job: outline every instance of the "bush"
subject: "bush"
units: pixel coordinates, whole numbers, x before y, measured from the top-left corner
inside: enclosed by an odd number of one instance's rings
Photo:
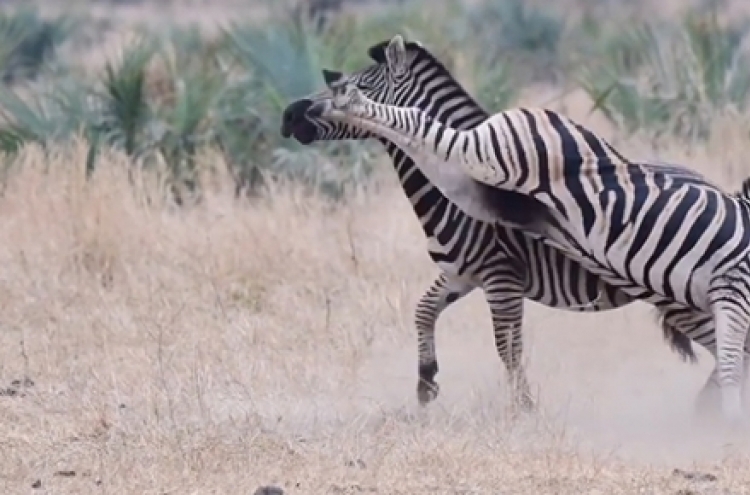
[[[329,144],[319,147],[303,147],[290,139],[282,139],[279,130],[281,112],[290,100],[318,89],[323,85],[321,66],[338,67],[349,38],[338,32],[336,36],[318,34],[305,23],[281,23],[272,28],[233,24],[216,39],[207,39],[194,29],[175,29],[159,36],[149,35],[125,49],[120,59],[107,61],[101,76],[92,81],[68,75],[65,80],[58,77],[36,84],[0,89],[0,103],[4,124],[0,129],[0,144],[6,152],[15,152],[25,142],[47,143],[67,139],[81,131],[91,142],[88,169],[95,167],[98,150],[103,146],[119,148],[141,166],[164,163],[176,188],[193,192],[197,189],[195,157],[202,147],[219,146],[233,167],[238,189],[255,189],[263,183],[262,177],[282,175],[320,186],[326,192],[339,196],[345,184],[368,175],[373,157],[362,143]],[[348,164],[356,170],[327,166],[336,162]]]
[[[705,138],[712,119],[717,112],[746,110],[750,94],[750,56],[745,45],[750,24],[741,20],[725,26],[720,25],[715,15],[689,13],[679,25],[647,23],[627,31],[620,37],[621,44],[610,45],[603,63],[588,66],[582,73],[581,84],[596,103],[596,107],[631,133],[642,128],[660,134],[671,134],[691,139]]]
[[[50,20],[43,20],[36,9],[24,7],[13,13],[0,13],[0,72],[2,80],[6,84],[22,80],[35,78],[45,64],[49,62],[55,54],[56,49],[71,33],[76,24],[73,19],[65,16]]]
[[[527,0],[488,0],[476,5],[469,4],[463,7],[464,12],[455,18],[459,21],[454,21],[453,35],[461,45],[468,44],[471,50],[482,53],[482,62],[488,67],[511,64],[519,79],[535,81],[548,80],[555,77],[558,70],[558,52],[565,30],[565,20],[561,17],[530,5]]]
[[[424,43],[467,87],[490,113],[511,106],[522,88],[538,83],[580,84],[603,113],[630,133],[641,129],[693,138],[704,136],[715,112],[746,110],[750,91],[750,62],[745,46],[749,24],[738,20],[721,24],[716,5],[691,11],[678,21],[645,18],[635,3],[629,3],[627,21],[613,19],[614,0],[562,0],[553,10],[543,10],[541,1],[503,0],[469,4],[456,0],[437,3],[425,0],[414,0],[403,5],[384,7],[361,16],[347,7],[329,17],[323,29],[272,4],[273,15],[261,23],[239,20],[210,37],[195,28],[160,27],[159,32],[147,32],[118,58],[111,58],[93,78],[75,66],[76,59],[57,49],[66,40],[79,41],[81,51],[97,41],[102,29],[67,17],[46,21],[31,9],[0,15],[0,69],[6,84],[0,88],[0,152],[15,153],[25,142],[47,143],[68,140],[82,133],[91,145],[87,167],[93,170],[102,147],[118,148],[130,156],[134,167],[159,166],[180,197],[200,193],[196,156],[210,147],[223,152],[239,190],[256,191],[267,177],[290,177],[338,197],[346,185],[365,180],[375,165],[374,142],[337,142],[306,146],[280,136],[280,113],[290,101],[323,87],[321,68],[353,71],[371,63],[366,48],[399,33]],[[563,12],[583,12],[577,19]]]

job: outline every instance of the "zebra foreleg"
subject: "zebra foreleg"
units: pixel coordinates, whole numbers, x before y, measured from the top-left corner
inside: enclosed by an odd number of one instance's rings
[[[506,281],[495,284],[489,283],[485,284],[484,289],[491,312],[494,330],[496,349],[506,368],[512,399],[513,406],[524,412],[532,412],[537,408],[532,396],[522,361],[523,353],[523,340],[522,327],[524,292],[522,287],[509,287]]]
[[[435,338],[435,326],[441,312],[453,303],[471,292],[477,286],[442,273],[423,295],[417,305],[415,319],[418,344],[418,373],[417,396],[420,405],[425,405],[436,398],[439,392],[439,386],[434,380],[439,368],[436,355]]]

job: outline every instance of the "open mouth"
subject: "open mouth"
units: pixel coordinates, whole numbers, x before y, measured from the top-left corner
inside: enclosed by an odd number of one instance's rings
[[[292,132],[291,134],[293,138],[303,145],[308,145],[314,141],[314,134],[307,132]]]
[[[312,143],[315,139],[315,132],[314,128],[309,128],[309,126],[304,125],[291,125],[283,124],[280,130],[282,137],[287,138],[293,138],[301,144],[306,145]]]

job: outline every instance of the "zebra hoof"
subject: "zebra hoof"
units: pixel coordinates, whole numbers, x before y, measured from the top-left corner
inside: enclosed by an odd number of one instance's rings
[[[510,419],[516,419],[523,416],[532,414],[536,412],[537,408],[536,404],[533,399],[529,396],[517,396],[513,401],[510,406]]]
[[[437,398],[439,391],[439,387],[437,383],[433,381],[428,382],[427,380],[420,379],[417,386],[417,397],[420,405],[424,406]]]
[[[694,416],[696,420],[702,423],[707,424],[715,423],[716,424],[723,422],[721,403],[721,391],[717,383],[709,381],[700,391],[694,401]]]
[[[694,417],[698,420],[704,422],[709,422],[716,421],[721,419],[721,411],[716,401],[704,395],[698,397],[695,401],[693,411]]]
[[[533,413],[537,411],[537,406],[534,400],[529,396],[521,396],[517,401],[518,409],[523,413]]]

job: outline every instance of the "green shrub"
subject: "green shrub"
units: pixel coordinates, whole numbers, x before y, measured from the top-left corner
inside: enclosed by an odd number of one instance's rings
[[[0,69],[6,85],[0,86],[0,151],[13,153],[26,142],[49,143],[69,139],[81,132],[91,143],[87,166],[93,170],[101,147],[116,147],[131,156],[134,166],[164,165],[174,187],[184,192],[200,193],[196,157],[208,147],[222,151],[240,190],[256,190],[268,176],[292,178],[338,197],[346,185],[366,180],[381,152],[375,142],[334,142],[303,146],[279,135],[281,113],[290,101],[323,88],[322,67],[350,72],[371,63],[367,48],[398,33],[425,44],[491,113],[512,105],[520,90],[534,83],[580,84],[592,98],[595,107],[631,132],[643,129],[693,138],[704,136],[716,113],[729,109],[744,111],[750,94],[750,60],[744,46],[749,25],[737,19],[726,25],[717,22],[716,6],[692,11],[678,21],[648,19],[629,3],[626,18],[614,13],[616,0],[566,0],[545,11],[541,2],[503,0],[478,2],[414,0],[402,5],[382,6],[364,16],[348,8],[330,17],[324,30],[277,8],[280,2],[272,2],[275,12],[260,22],[250,19],[225,26],[218,36],[208,36],[196,28],[162,26],[127,48],[120,58],[109,60],[94,78],[76,67],[77,57],[64,58],[66,50],[55,50],[67,39],[81,44],[75,50],[96,46],[106,26],[78,25],[66,17],[44,21],[33,9],[0,15]],[[66,70],[43,70],[50,65]]]
[[[87,165],[89,171],[95,167],[99,149],[104,146],[121,149],[133,158],[133,163],[145,166],[158,162],[165,165],[175,189],[197,193],[196,157],[201,148],[218,146],[223,150],[241,189],[255,189],[263,183],[263,177],[282,176],[314,185],[334,195],[340,194],[345,184],[360,180],[370,172],[373,155],[366,150],[372,143],[328,143],[304,148],[292,139],[283,139],[279,133],[281,111],[291,100],[323,87],[321,66],[336,67],[335,60],[345,53],[346,38],[340,35],[318,35],[303,24],[284,23],[270,26],[232,25],[217,39],[208,39],[194,29],[167,30],[158,36],[148,35],[125,50],[120,58],[107,61],[101,75],[94,80],[68,77],[10,88],[0,88],[0,144],[6,152],[14,152],[25,142],[47,143],[70,138],[81,131],[92,143]]]
[[[548,80],[554,77],[558,67],[558,51],[565,31],[566,21],[557,14],[545,11],[530,5],[527,0],[487,0],[475,5],[465,5],[463,14],[456,16],[451,30],[456,41],[460,46],[482,53],[483,61],[489,67],[511,63],[518,77],[527,80]]]
[[[247,24],[234,24],[225,30],[226,49],[239,73],[232,79],[218,104],[218,133],[223,147],[235,169],[235,175],[242,178],[242,187],[253,187],[261,183],[264,175],[279,175],[297,178],[309,183],[325,182],[324,189],[337,195],[351,178],[366,175],[371,167],[372,156],[368,150],[373,143],[320,143],[305,148],[292,139],[282,139],[279,131],[281,112],[292,100],[324,88],[321,69],[325,67],[347,70],[353,67],[347,55],[359,55],[356,51],[348,49],[355,33],[336,28],[320,34],[310,25],[299,21],[281,22],[272,27],[263,27]],[[344,167],[339,174],[322,178],[318,170],[328,168],[334,160]]]
[[[57,47],[70,36],[77,23],[71,18],[64,16],[50,20],[43,20],[35,8],[22,7],[13,13],[0,12],[0,74],[5,84],[21,80],[35,78],[45,64],[49,62],[54,55]]]
[[[679,25],[648,23],[625,31],[629,43],[611,46],[612,51],[599,64],[592,64],[582,70],[581,84],[595,102],[595,106],[630,132],[645,128],[660,135],[666,133],[693,139],[706,137],[713,116],[725,110],[745,110],[750,96],[750,56],[743,44],[749,31],[747,22],[737,21],[727,26],[719,25],[715,16],[689,13]]]

